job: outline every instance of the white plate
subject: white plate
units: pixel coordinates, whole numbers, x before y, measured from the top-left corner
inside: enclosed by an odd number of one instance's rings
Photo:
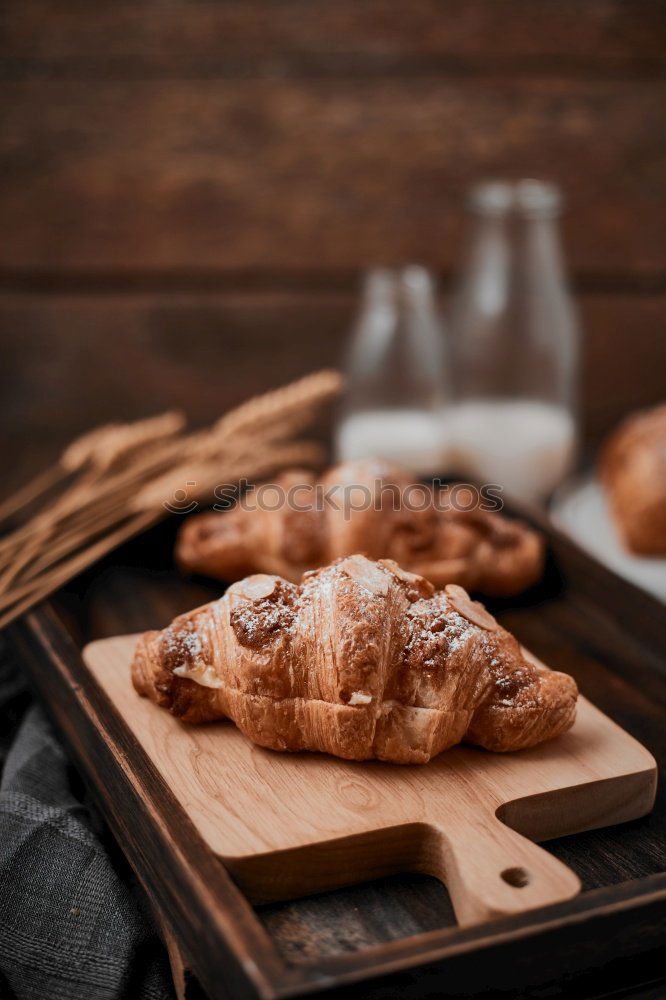
[[[552,502],[550,513],[555,525],[575,540],[578,544],[615,572],[666,602],[666,558],[637,556],[627,552],[618,535],[602,489],[593,475],[588,476],[569,482],[558,491]]]

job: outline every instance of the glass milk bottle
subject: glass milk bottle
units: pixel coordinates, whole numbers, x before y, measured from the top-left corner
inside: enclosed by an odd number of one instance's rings
[[[553,185],[527,179],[514,184],[497,182],[480,186],[472,192],[471,207],[475,221],[465,269],[454,297],[451,315],[451,344],[456,400],[448,426],[454,440],[449,469],[459,475],[502,485],[510,495],[529,501],[543,501],[571,469],[575,459],[577,430],[576,402],[579,347],[579,333],[573,304],[565,283],[557,227],[561,198]]]
[[[409,266],[399,271],[384,269],[371,270],[365,276],[360,313],[353,331],[347,359],[347,391],[336,430],[336,452],[339,461],[375,457],[400,462],[417,475],[434,475],[442,471],[443,449],[441,412],[446,397],[443,358],[443,336],[435,305],[433,283],[429,273],[421,267]]]

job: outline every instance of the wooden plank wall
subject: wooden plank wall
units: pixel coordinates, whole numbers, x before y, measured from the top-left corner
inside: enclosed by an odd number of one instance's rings
[[[663,0],[299,0],[113,0],[5,0],[0,18],[1,153],[0,329],[3,424],[11,441],[12,463],[36,465],[70,436],[95,421],[182,404],[197,422],[211,419],[230,402],[316,366],[336,362],[353,310],[358,272],[370,263],[420,260],[438,271],[445,292],[460,258],[464,227],[463,196],[470,183],[489,176],[541,176],[560,182],[569,200],[562,231],[585,328],[584,419],[589,441],[596,441],[624,412],[664,397],[666,268],[664,176],[666,83]]]

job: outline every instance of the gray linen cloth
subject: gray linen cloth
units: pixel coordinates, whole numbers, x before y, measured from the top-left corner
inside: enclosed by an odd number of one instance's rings
[[[0,999],[14,1000],[172,1000],[174,993],[166,951],[154,926],[143,891],[89,799],[84,786],[40,707],[31,700],[18,664],[6,640],[0,634]]]

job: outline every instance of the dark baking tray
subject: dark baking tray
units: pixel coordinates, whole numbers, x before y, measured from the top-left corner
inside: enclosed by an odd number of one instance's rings
[[[372,998],[400,996],[579,997],[620,995],[637,983],[652,983],[646,996],[666,996],[656,959],[666,940],[666,798],[661,781],[653,814],[635,822],[548,842],[547,848],[578,873],[584,892],[573,901],[467,930],[457,929],[445,888],[434,879],[410,873],[301,900],[253,908],[199,838],[125,725],[88,674],[80,656],[80,648],[91,639],[164,626],[176,615],[221,593],[211,582],[184,580],[171,566],[175,518],[117,551],[47,603],[14,624],[7,633],[20,652],[32,682],[96,794],[110,826],[197,979],[210,998],[299,996],[314,993]],[[666,645],[664,605],[610,573],[534,514],[533,519],[549,538],[549,559],[544,581],[523,596],[491,606],[503,623],[545,663],[573,674],[587,697],[652,751],[662,771],[666,762],[666,685],[663,656]]]

